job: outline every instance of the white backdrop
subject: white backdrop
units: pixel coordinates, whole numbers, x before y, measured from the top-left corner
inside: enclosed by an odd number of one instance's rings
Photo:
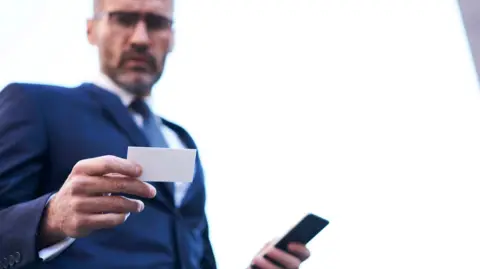
[[[423,268],[480,268],[479,166],[480,162],[480,98],[474,70],[456,2],[452,0],[261,0],[228,1],[224,0],[177,0],[177,47],[169,60],[164,79],[157,85],[153,102],[156,111],[186,127],[194,136],[199,145],[207,176],[208,206],[212,239],[220,268],[245,268],[253,256],[266,241],[281,235],[306,212],[313,212],[330,220],[331,224],[310,245],[313,256],[302,268]],[[95,50],[88,46],[85,37],[85,19],[91,8],[90,0],[3,0],[0,12],[0,87],[12,81],[24,81],[76,85],[97,73]]]

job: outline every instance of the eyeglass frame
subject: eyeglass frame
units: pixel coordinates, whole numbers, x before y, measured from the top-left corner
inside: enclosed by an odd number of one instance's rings
[[[114,11],[103,11],[95,13],[93,17],[94,20],[98,20],[106,16],[109,20],[110,21],[113,16],[117,14],[126,14],[135,15],[139,16],[139,17],[135,23],[130,26],[122,25],[118,25],[121,27],[126,29],[130,27],[134,27],[141,21],[143,21],[147,26],[147,30],[150,31],[161,31],[168,30],[172,29],[174,24],[174,20],[166,16],[149,12],[141,13],[143,12],[127,11],[116,10]],[[159,17],[163,20],[167,22],[167,27],[163,28],[155,29],[150,29],[148,25],[146,17],[149,16]]]

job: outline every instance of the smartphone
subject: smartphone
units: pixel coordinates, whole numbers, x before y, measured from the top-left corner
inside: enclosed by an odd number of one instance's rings
[[[329,221],[309,212],[304,218],[303,218],[289,231],[281,238],[274,244],[276,248],[288,252],[288,245],[293,242],[298,243],[305,245],[310,242],[313,238],[329,224]],[[264,258],[281,268],[283,267],[269,257],[265,255]],[[258,269],[258,267],[254,265],[251,265],[250,269]]]
[[[293,242],[300,243],[305,245],[309,242],[321,231],[329,224],[329,221],[309,212],[303,219],[302,219],[288,232],[275,244],[275,247],[281,250],[288,252],[288,244]]]

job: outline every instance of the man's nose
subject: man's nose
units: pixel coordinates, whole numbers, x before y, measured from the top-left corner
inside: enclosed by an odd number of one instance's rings
[[[141,21],[139,21],[135,27],[130,41],[131,45],[136,46],[146,46],[146,47],[150,46],[150,42],[151,42],[145,22]]]

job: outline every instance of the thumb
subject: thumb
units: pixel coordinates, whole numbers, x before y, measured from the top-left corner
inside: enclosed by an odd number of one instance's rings
[[[280,239],[281,238],[276,238],[274,239],[269,242],[265,244],[258,254],[258,256],[262,256],[268,252]]]

